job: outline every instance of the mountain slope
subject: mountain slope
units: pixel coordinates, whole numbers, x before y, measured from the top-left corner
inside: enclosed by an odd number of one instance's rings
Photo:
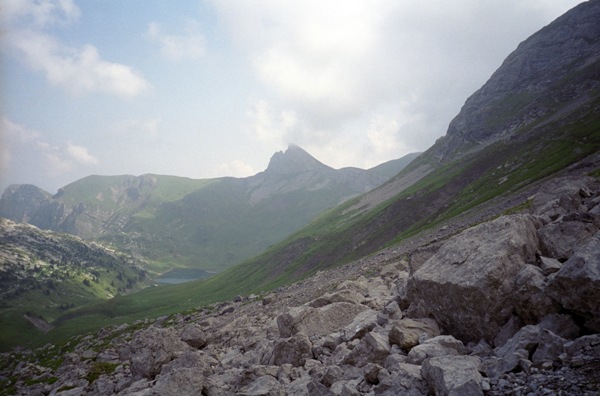
[[[263,255],[231,270],[228,274],[233,280],[255,286],[273,286],[306,276],[320,269],[330,267],[374,252],[392,243],[504,194],[511,194],[574,163],[600,151],[600,23],[600,1],[581,4],[525,41],[507,59],[484,86],[471,97],[449,127],[447,135],[384,185],[329,212]]]
[[[226,178],[199,180],[160,175],[126,176],[90,176],[65,186],[54,197],[33,186],[10,186],[0,200],[0,215],[19,222],[28,222],[41,228],[65,232],[114,246],[135,256],[147,258],[154,272],[163,272],[175,267],[199,268],[211,271],[218,271],[257,254],[303,226],[324,210],[380,185],[409,163],[416,155],[410,155],[368,170],[349,168],[336,170],[324,165],[298,146],[292,145],[284,152],[275,153],[265,171],[248,178]]]
[[[0,310],[0,350],[7,344],[13,344],[18,340],[25,340],[28,334],[37,332],[34,327],[46,332],[51,327],[48,323],[68,311],[86,304],[139,290],[147,286],[150,280],[143,269],[131,258],[93,243],[87,243],[77,237],[42,230],[27,224],[20,224],[0,218]]]

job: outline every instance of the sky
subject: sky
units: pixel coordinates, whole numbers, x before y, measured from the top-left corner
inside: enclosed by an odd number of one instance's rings
[[[0,192],[10,184],[34,184],[52,193],[62,186],[91,174],[109,175],[154,173],[198,178],[245,177],[264,171],[271,156],[293,142],[329,166],[368,168],[430,147],[445,131],[470,94],[483,85],[520,42],[580,2],[576,0],[336,0],[251,0],[130,0],[126,1],[78,0],[0,0]]]

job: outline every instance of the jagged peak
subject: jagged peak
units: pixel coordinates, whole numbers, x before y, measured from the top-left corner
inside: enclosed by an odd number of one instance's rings
[[[296,144],[290,144],[285,152],[281,151],[276,152],[271,158],[268,166],[266,172],[280,174],[287,174],[322,169],[332,169],[323,163],[322,163]]]

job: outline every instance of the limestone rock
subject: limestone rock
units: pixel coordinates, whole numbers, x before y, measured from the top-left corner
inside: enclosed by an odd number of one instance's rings
[[[346,357],[342,363],[353,365],[360,367],[364,366],[368,363],[376,363],[382,365],[390,352],[390,347],[387,339],[380,335],[373,332],[369,332],[361,339],[359,343]]]
[[[583,246],[576,250],[575,254],[571,257],[553,277],[549,284],[548,289],[549,294],[555,299],[566,309],[575,312],[586,319],[586,326],[590,330],[598,332],[600,328],[596,319],[600,316],[600,232],[598,232]]]
[[[466,354],[467,350],[462,342],[449,335],[442,335],[426,340],[421,344],[414,347],[409,351],[407,362],[413,364],[422,364],[423,361],[428,358],[440,356],[445,356],[449,355],[454,356]]]
[[[316,335],[323,336],[339,330],[352,323],[356,315],[370,308],[363,305],[344,302],[335,302],[323,307],[317,308],[306,306],[294,307],[287,312],[277,317],[277,324],[281,337],[288,337],[299,332],[303,332],[310,337]]]
[[[440,330],[435,320],[427,318],[414,319],[404,318],[394,323],[389,333],[389,341],[391,344],[395,344],[408,351],[419,344],[420,339],[424,337],[427,338],[435,337],[440,335]]]
[[[312,344],[306,334],[302,333],[298,333],[288,338],[278,341],[274,348],[273,354],[274,358],[274,365],[290,364],[296,367],[304,366],[306,359],[309,359],[313,357],[312,352]]]
[[[482,377],[477,370],[481,360],[475,356],[440,356],[428,359],[423,363],[422,370],[422,374],[435,395],[454,396],[483,396],[482,383]]]
[[[160,372],[162,366],[174,359],[177,353],[189,348],[188,345],[181,341],[177,332],[171,328],[164,328],[150,327],[136,333],[130,344],[131,354],[131,372],[135,378],[143,377],[151,379]]]
[[[185,342],[191,346],[195,348],[201,348],[206,345],[206,337],[202,329],[199,325],[195,324],[191,324],[186,326],[181,335],[181,340]]]
[[[408,297],[413,303],[411,310],[434,318],[445,331],[465,341],[493,340],[500,328],[508,319],[518,303],[518,298],[514,292],[514,285],[519,272],[527,262],[534,262],[537,248],[536,221],[532,216],[526,215],[502,216],[497,219],[471,228],[452,238],[408,280]]]
[[[267,375],[260,377],[250,384],[246,386],[239,390],[239,395],[250,396],[281,396],[285,395],[284,388],[274,377]]]

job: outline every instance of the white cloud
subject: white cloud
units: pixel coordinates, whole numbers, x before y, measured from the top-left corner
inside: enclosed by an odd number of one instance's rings
[[[56,24],[62,24],[70,22],[79,18],[80,11],[73,0],[4,0],[0,6],[0,20],[7,24],[18,22],[28,23],[41,28]]]
[[[72,159],[78,163],[85,165],[90,164],[94,165],[99,163],[99,160],[94,156],[89,153],[87,148],[83,146],[76,145],[68,141],[66,150],[69,155]]]
[[[171,34],[167,34],[162,31],[161,25],[155,22],[150,23],[147,32],[147,36],[154,41],[159,44],[162,55],[168,59],[176,61],[187,59],[199,59],[203,57],[206,51],[205,39],[200,30],[200,25],[194,21],[188,21],[185,26],[184,33],[179,35]]]
[[[442,134],[469,95],[479,88],[517,44],[549,22],[551,13],[555,18],[560,11],[537,0],[530,2],[517,1],[489,2],[462,0],[449,4],[440,0],[426,2],[386,0],[362,1],[311,0],[300,2],[284,2],[273,0],[249,3],[232,0],[214,0],[213,4],[232,36],[248,59],[258,79],[264,85],[263,105],[254,105],[250,111],[250,122],[256,136],[273,141],[295,142],[306,148],[312,147],[324,153],[345,152],[338,161],[357,164],[400,157],[409,151],[426,149]],[[578,0],[560,0],[562,13]],[[293,114],[293,123],[284,122],[283,114]],[[277,109],[264,104],[277,102]]]
[[[3,145],[3,149],[7,154],[2,160],[2,165],[5,169],[9,169],[13,159],[18,157],[12,153],[26,152],[33,156],[31,158],[35,161],[38,172],[54,176],[71,172],[82,166],[91,166],[99,164],[99,160],[89,152],[86,147],[67,142],[66,144],[57,144],[51,143],[46,140],[41,132],[29,128],[23,125],[11,121],[8,117],[4,116],[1,120],[0,127],[0,135]]]
[[[217,166],[217,172],[219,175],[223,175],[235,177],[246,177],[251,176],[257,173],[251,166],[240,160],[234,160],[228,163],[224,163]]]
[[[67,22],[79,16],[79,10],[71,0],[45,0],[36,2],[30,1],[9,1],[6,15],[3,19],[9,28],[3,38],[6,43],[6,48],[12,50],[8,53],[14,54],[30,69],[44,73],[49,82],[75,94],[101,92],[126,97],[136,96],[149,88],[149,84],[139,72],[128,66],[103,60],[95,46],[87,44],[78,48],[69,46],[62,43],[45,30],[48,26]]]

